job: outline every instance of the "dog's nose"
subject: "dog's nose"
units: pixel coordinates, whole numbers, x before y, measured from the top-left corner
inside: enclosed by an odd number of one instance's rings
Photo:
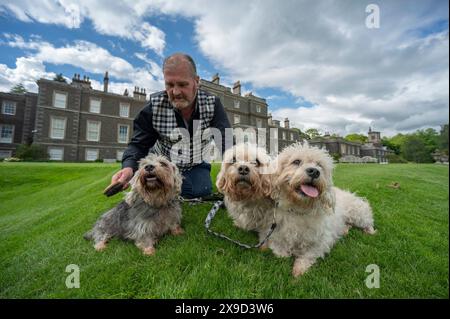
[[[307,175],[313,179],[315,179],[319,177],[320,175],[320,171],[318,169],[314,168],[307,168],[306,171]]]
[[[239,166],[238,170],[239,174],[243,175],[247,175],[248,174],[250,170],[249,170],[248,166],[242,165],[240,166]]]
[[[149,172],[152,172],[154,170],[155,166],[150,164],[148,165],[146,165],[144,169]]]

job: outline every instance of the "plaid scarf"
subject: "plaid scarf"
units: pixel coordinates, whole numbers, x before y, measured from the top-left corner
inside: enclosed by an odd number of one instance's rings
[[[167,93],[165,91],[150,97],[152,106],[153,118],[153,127],[159,134],[159,138],[154,147],[153,152],[164,156],[176,164],[181,171],[185,171],[202,162],[202,154],[206,154],[209,150],[211,139],[201,140],[202,133],[210,127],[210,123],[214,115],[215,103],[216,97],[198,89],[197,96],[197,106],[200,116],[200,125],[195,125],[197,120],[194,120],[193,137],[191,138],[187,129],[177,127],[177,123],[175,115],[174,107],[170,104]]]

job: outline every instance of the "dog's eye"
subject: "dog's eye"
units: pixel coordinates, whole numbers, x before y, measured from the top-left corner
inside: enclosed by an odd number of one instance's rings
[[[297,159],[298,160],[295,160],[291,163],[297,166],[299,166],[301,164],[301,160]]]
[[[255,166],[258,167],[262,164],[260,162],[257,158],[254,163]]]
[[[160,162],[161,166],[166,167],[168,167],[168,164],[165,162]]]

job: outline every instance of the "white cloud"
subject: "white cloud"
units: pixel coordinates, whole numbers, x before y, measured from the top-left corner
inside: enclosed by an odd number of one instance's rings
[[[148,58],[146,59],[147,67],[141,68],[135,68],[127,61],[119,57],[113,56],[105,49],[100,47],[93,43],[85,41],[77,41],[73,44],[67,45],[63,47],[56,47],[52,44],[35,38],[29,41],[24,40],[21,36],[6,33],[5,37],[7,40],[3,41],[3,45],[22,48],[30,52],[29,57],[22,57],[18,58],[16,63],[17,67],[14,69],[10,69],[5,65],[1,65],[0,74],[2,78],[3,87],[8,86],[8,90],[11,83],[16,83],[25,82],[32,91],[36,91],[37,85],[33,82],[42,77],[53,77],[54,73],[49,73],[45,71],[45,63],[57,65],[69,64],[90,73],[103,75],[108,70],[111,81],[109,87],[112,92],[122,94],[126,87],[130,91],[135,86],[146,88],[149,92],[161,90],[163,88],[162,71],[155,62]],[[96,88],[101,89],[102,85]],[[90,81],[95,85],[95,81]],[[118,82],[111,79],[119,80]]]
[[[95,1],[87,0],[76,0],[42,1],[16,0],[13,2],[5,0],[0,0],[0,7],[3,11],[7,11],[23,22],[31,22],[36,21],[41,23],[62,25],[68,28],[79,28],[83,21],[87,19],[91,21],[96,31],[101,34],[120,37],[140,43],[143,48],[150,49],[154,51],[161,56],[165,47],[165,33],[161,30],[148,22],[144,20],[144,10],[136,10],[132,2],[128,1],[119,1],[99,0]]]
[[[4,92],[8,92],[14,86],[20,83],[22,83],[27,90],[31,92],[37,92],[38,87],[36,81],[41,78],[52,78],[56,75],[52,72],[46,72],[43,62],[38,59],[34,57],[21,57],[16,60],[16,68],[10,68],[4,64],[0,64],[0,91]]]
[[[267,1],[240,1],[214,2],[192,1],[184,4],[172,1],[158,2],[159,10],[168,14],[190,16],[195,20],[195,38],[202,53],[215,63],[216,68],[226,70],[229,78],[240,79],[243,84],[251,83],[254,89],[273,87],[292,94],[296,99],[311,101],[315,105],[310,108],[292,106],[272,111],[275,117],[295,119],[299,126],[321,128],[344,135],[356,130],[366,133],[369,125],[390,134],[400,131],[409,131],[425,126],[437,126],[448,120],[448,28],[442,32],[443,20],[448,24],[448,3],[415,1],[406,3],[395,1],[377,1],[381,11],[381,29],[368,29],[365,25],[365,8],[368,3],[349,1],[325,1],[310,2],[265,0]],[[440,23],[441,29],[435,27]]]
[[[71,27],[79,25],[86,19],[90,19],[98,33],[117,36],[139,42],[143,48],[150,48],[162,56],[165,46],[165,34],[150,21],[159,16],[186,17],[194,23],[196,47],[222,72],[221,77],[231,83],[239,79],[244,87],[249,83],[254,91],[269,87],[288,92],[301,105],[304,100],[312,102],[314,106],[307,108],[296,105],[272,111],[275,117],[288,117],[301,128],[317,127],[344,135],[353,131],[366,132],[369,124],[386,133],[409,131],[425,126],[434,126],[448,120],[448,2],[442,1],[379,1],[381,29],[367,29],[365,23],[367,2],[353,0],[304,2],[294,0],[230,1],[193,0],[187,1],[154,0],[116,1],[61,0],[57,3],[48,1],[37,7],[34,1],[16,0],[13,5],[0,0],[3,8],[23,21],[37,20],[44,23],[56,23]],[[122,77],[130,67],[126,63],[110,57],[99,49],[82,43],[78,43],[67,49],[79,53],[80,49],[98,53],[116,64],[113,69]],[[160,77],[159,69],[149,62],[148,70]],[[47,50],[63,57],[63,48],[51,48]],[[32,41],[20,42],[16,40],[17,45],[34,46]],[[437,32],[437,23],[441,25],[441,32]],[[139,69],[142,74],[149,71]],[[443,23],[447,28],[443,32]],[[89,68],[95,68],[94,62]]]

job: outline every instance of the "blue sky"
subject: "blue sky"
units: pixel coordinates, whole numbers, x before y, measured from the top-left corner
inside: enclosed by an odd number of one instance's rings
[[[82,0],[35,1],[17,0],[13,2],[0,0],[0,91],[8,91],[14,84],[23,83],[31,91],[37,91],[35,81],[41,77],[51,78],[59,72],[69,79],[76,73],[89,76],[95,88],[100,89],[104,72],[109,71],[112,91],[121,94],[126,87],[130,92],[136,84],[150,92],[162,89],[163,80],[160,66],[165,55],[180,51],[190,53],[196,61],[200,77],[210,80],[213,74],[219,73],[223,84],[229,86],[240,79],[244,91],[266,98],[270,111],[276,119],[290,118],[292,124],[301,129],[313,128],[343,135],[351,133],[366,133],[369,126],[387,135],[430,127],[437,128],[448,120],[448,1],[327,1],[267,0],[263,1],[143,0],[130,1]],[[368,28],[365,22],[367,15],[365,8],[372,3],[380,8],[380,28]]]

